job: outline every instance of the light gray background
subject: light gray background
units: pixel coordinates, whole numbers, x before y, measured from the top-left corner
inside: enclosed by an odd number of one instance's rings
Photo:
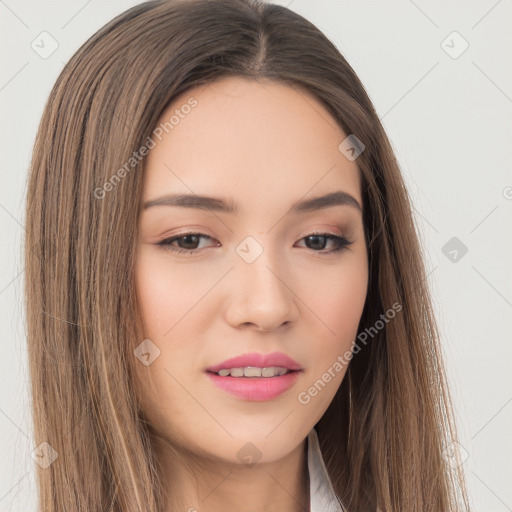
[[[510,264],[512,257],[511,225],[512,195],[511,153],[512,131],[512,4],[511,0],[460,1],[390,0],[383,2],[364,0],[285,0],[276,2],[289,7],[315,23],[335,43],[361,78],[390,136],[413,200],[424,247],[460,431],[459,442],[468,455],[464,463],[475,511],[511,512],[512,442],[511,329],[512,295]],[[2,333],[0,367],[0,511],[36,511],[35,464],[31,457],[32,445],[22,299],[24,277],[21,248],[24,231],[24,197],[28,166],[36,129],[48,94],[64,64],[84,41],[111,18],[139,2],[133,1],[70,1],[0,0],[1,73],[0,80],[2,178],[0,182],[0,223],[2,238],[0,257],[0,328]],[[42,45],[40,33],[46,31],[59,43],[56,51],[44,60],[31,48],[32,43]],[[453,261],[452,247],[442,248],[454,236],[467,247],[469,252]],[[466,41],[470,47],[459,55]]]

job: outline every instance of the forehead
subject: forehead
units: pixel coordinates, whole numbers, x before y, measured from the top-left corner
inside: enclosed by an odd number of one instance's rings
[[[209,84],[190,89],[176,98],[163,113],[152,136],[156,146],[148,153],[145,171],[144,199],[148,200],[164,193],[202,193],[234,197],[243,205],[254,205],[259,202],[296,200],[308,194],[315,195],[341,189],[353,196],[361,203],[359,172],[356,162],[347,159],[338,146],[347,136],[323,104],[303,88],[266,80],[249,80],[237,77],[228,77]]]

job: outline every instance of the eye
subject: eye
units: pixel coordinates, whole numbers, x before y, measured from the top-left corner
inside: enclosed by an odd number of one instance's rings
[[[340,236],[330,233],[315,232],[306,236],[301,240],[306,240],[306,246],[309,242],[309,248],[315,249],[325,249],[325,245],[329,242],[332,242],[334,244],[334,248],[324,252],[329,254],[341,252],[353,243],[343,236]],[[316,250],[313,252],[321,252]]]
[[[166,250],[168,250],[179,253],[187,253],[192,254],[198,251],[197,245],[200,239],[206,239],[213,240],[212,238],[206,235],[199,233],[186,233],[181,235],[166,239],[163,240],[157,243],[157,245],[162,246]],[[178,247],[171,245],[175,242],[178,242],[186,247]]]
[[[327,254],[337,253],[342,251],[353,242],[343,236],[339,236],[332,233],[314,232],[301,239],[306,241],[306,246],[316,252]],[[165,239],[155,244],[164,248],[163,249],[178,253],[197,254],[200,249],[198,245],[201,239],[215,240],[213,238],[201,233],[191,233],[193,232]],[[331,241],[335,248],[325,251],[325,247]],[[178,246],[175,245],[177,242]]]

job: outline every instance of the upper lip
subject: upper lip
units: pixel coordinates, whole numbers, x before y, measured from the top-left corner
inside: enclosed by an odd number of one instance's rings
[[[282,367],[291,370],[301,370],[300,364],[287,355],[281,352],[274,352],[269,354],[251,353],[242,354],[242,355],[228,359],[218,364],[208,367],[205,371],[217,373],[221,369],[237,368],[250,366],[253,367]]]

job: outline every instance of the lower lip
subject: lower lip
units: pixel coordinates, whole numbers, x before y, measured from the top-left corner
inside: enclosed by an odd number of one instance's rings
[[[208,376],[215,385],[227,392],[244,399],[252,401],[266,401],[274,399],[285,392],[293,386],[298,377],[300,371],[292,371],[284,375],[273,377],[222,377],[215,373],[207,372]]]

